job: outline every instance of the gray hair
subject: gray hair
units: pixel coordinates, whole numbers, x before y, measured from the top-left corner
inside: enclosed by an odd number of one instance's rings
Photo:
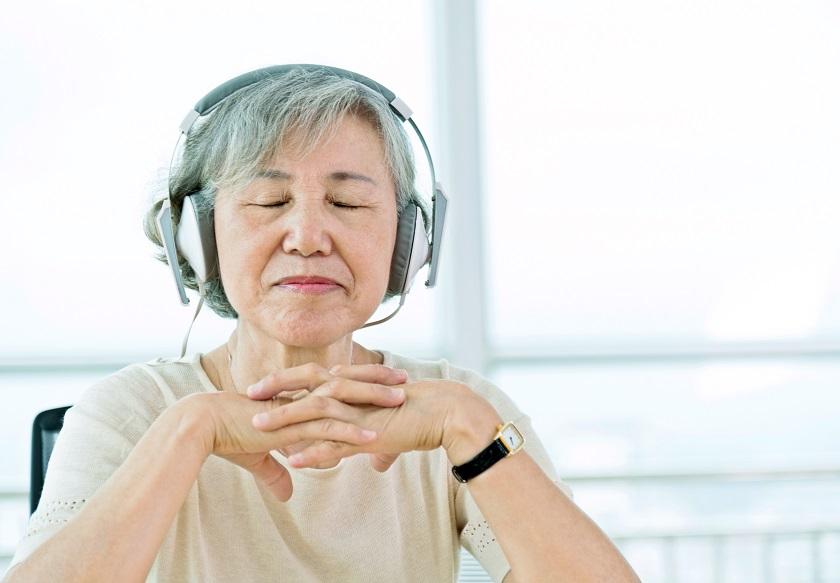
[[[382,96],[368,87],[325,70],[295,69],[278,77],[270,77],[241,89],[220,104],[213,114],[199,119],[185,140],[180,163],[171,169],[169,182],[174,220],[179,220],[184,197],[194,193],[199,212],[212,213],[219,188],[241,188],[255,178],[260,169],[280,151],[289,148],[301,156],[306,156],[323,140],[333,135],[344,115],[355,115],[369,122],[379,135],[386,154],[386,162],[395,186],[397,216],[413,201],[420,207],[428,231],[430,227],[429,203],[416,192],[414,156],[404,128]],[[225,293],[220,273],[218,273],[205,284],[205,300],[214,312],[223,317],[238,318]],[[143,223],[145,234],[156,245],[158,261],[167,262],[155,220],[164,200],[157,200],[145,215]],[[198,289],[194,271],[182,257],[178,260],[185,286],[194,290]],[[383,302],[394,296],[386,293]]]

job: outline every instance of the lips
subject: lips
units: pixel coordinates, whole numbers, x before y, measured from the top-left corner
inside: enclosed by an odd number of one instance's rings
[[[333,293],[343,289],[341,285],[333,279],[321,276],[307,275],[299,275],[295,276],[290,276],[282,279],[275,285],[276,289],[297,294],[310,295],[320,295]]]
[[[278,283],[278,285],[305,285],[309,284],[322,285],[341,285],[333,279],[317,276],[291,276],[281,279]]]

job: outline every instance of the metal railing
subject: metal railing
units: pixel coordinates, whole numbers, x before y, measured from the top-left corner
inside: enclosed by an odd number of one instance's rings
[[[688,543],[704,545],[711,552],[708,582],[718,583],[730,580],[728,563],[724,558],[726,549],[745,543],[757,544],[760,560],[758,568],[745,579],[739,578],[739,582],[752,581],[766,583],[781,581],[777,566],[781,558],[798,564],[798,582],[826,583],[825,554],[821,546],[827,539],[836,537],[840,544],[840,523],[814,525],[754,527],[639,530],[627,532],[610,532],[610,537],[629,559],[633,550],[642,545],[654,545],[659,565],[633,565],[638,570],[647,567],[652,573],[639,573],[646,582],[660,581],[674,583],[684,580],[688,569],[682,566],[677,557],[679,549]],[[591,485],[646,484],[656,486],[667,484],[705,483],[714,485],[753,482],[777,483],[795,481],[834,480],[840,477],[840,466],[791,468],[779,470],[770,468],[732,471],[654,472],[641,472],[622,474],[567,475],[563,480],[572,486]],[[798,541],[806,543],[809,556],[784,556],[776,543]],[[784,578],[785,583],[794,583],[788,578]],[[696,576],[690,580],[698,581]]]
[[[689,541],[703,543],[710,548],[712,557],[710,582],[721,583],[727,580],[727,563],[724,559],[724,550],[735,543],[755,541],[759,545],[761,560],[759,569],[750,580],[768,583],[781,580],[776,566],[779,553],[776,543],[782,540],[801,540],[808,544],[810,556],[792,558],[801,565],[798,569],[801,580],[816,583],[824,582],[824,560],[821,544],[827,537],[840,537],[840,524],[809,529],[787,528],[782,527],[729,530],[695,530],[679,532],[651,532],[614,535],[612,539],[623,552],[628,553],[636,543],[648,542],[658,544],[659,550],[661,580],[671,583],[679,582],[686,570],[681,568],[676,556],[677,549],[681,544]],[[650,582],[650,577],[642,579]]]

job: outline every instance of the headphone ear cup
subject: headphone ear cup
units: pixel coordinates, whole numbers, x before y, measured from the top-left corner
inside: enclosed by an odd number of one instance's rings
[[[175,231],[176,235],[177,249],[180,255],[185,258],[195,274],[197,280],[203,283],[207,281],[216,274],[217,256],[213,218],[213,212],[207,213],[199,212],[194,201],[195,193],[185,197],[183,202],[180,220]]]
[[[402,295],[409,292],[414,278],[419,271],[429,260],[430,248],[423,222],[422,213],[416,203],[412,202],[404,209],[399,218],[387,292],[393,295]]]
[[[167,261],[172,273],[181,302],[185,305],[189,305],[189,300],[185,292],[178,259],[178,255],[175,237],[175,227],[172,217],[170,199],[166,198],[156,216],[156,221],[158,232],[165,254]]]

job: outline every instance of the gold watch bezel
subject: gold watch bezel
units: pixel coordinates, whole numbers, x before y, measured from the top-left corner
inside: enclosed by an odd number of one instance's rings
[[[496,439],[500,440],[508,451],[508,455],[513,455],[521,451],[525,444],[525,437],[519,429],[511,422],[505,423],[497,426],[497,430]],[[509,426],[520,436],[520,445],[514,449],[505,437],[503,433]]]

